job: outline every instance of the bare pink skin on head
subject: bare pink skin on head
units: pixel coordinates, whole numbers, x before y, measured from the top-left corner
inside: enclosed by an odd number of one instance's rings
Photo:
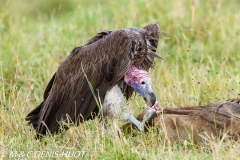
[[[148,72],[144,70],[140,70],[134,66],[132,65],[131,64],[127,73],[126,73],[124,77],[124,81],[130,86],[131,86],[131,81],[132,83],[133,79],[145,77],[149,77],[149,73]]]

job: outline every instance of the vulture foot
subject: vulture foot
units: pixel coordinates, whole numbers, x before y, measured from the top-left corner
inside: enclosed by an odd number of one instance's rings
[[[144,123],[143,123],[139,121],[138,121],[132,114],[129,118],[130,121],[136,126],[138,130],[142,132],[143,130],[144,132]]]

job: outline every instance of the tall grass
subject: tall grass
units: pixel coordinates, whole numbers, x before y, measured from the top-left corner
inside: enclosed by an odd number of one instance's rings
[[[75,46],[80,46],[99,31],[131,27],[143,27],[152,22],[158,23],[162,30],[157,53],[166,60],[156,60],[155,70],[151,71],[154,91],[162,107],[169,107],[186,106],[206,104],[217,100],[238,97],[240,93],[240,55],[239,50],[240,38],[240,14],[239,10],[240,4],[238,0],[227,1],[221,0],[202,1],[198,0],[187,1],[149,0],[118,1],[102,0],[75,0],[67,1],[50,0],[34,1],[24,0],[20,1],[2,0],[0,4],[0,126],[0,152],[8,154],[3,158],[10,158],[10,151],[24,152],[33,151],[79,151],[81,157],[85,159],[239,159],[239,144],[228,141],[223,143],[219,140],[209,139],[207,146],[196,146],[190,141],[186,141],[172,144],[153,129],[148,133],[132,137],[128,135],[120,137],[113,132],[107,131],[99,124],[98,119],[84,123],[78,127],[73,127],[68,131],[52,137],[46,137],[41,142],[34,139],[34,131],[30,131],[24,119],[28,112],[42,101],[44,88],[56,70],[58,66]],[[142,99],[138,96],[129,103],[136,114],[140,112],[143,105]]]

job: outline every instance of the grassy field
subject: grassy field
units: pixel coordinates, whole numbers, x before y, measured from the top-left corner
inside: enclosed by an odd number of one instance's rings
[[[67,157],[74,159],[172,159],[239,159],[240,144],[228,141],[224,142],[217,140],[209,140],[205,146],[195,146],[190,140],[172,144],[153,129],[148,133],[132,137],[127,135],[120,138],[114,132],[106,134],[104,129],[97,120],[89,121],[78,127],[73,127],[65,133],[51,137],[46,137],[41,142],[34,139],[35,133],[30,131],[24,119],[28,112],[41,102],[46,85],[56,70],[58,66],[75,46],[80,46],[99,31],[132,27],[143,27],[152,22],[158,23],[162,31],[157,53],[166,60],[156,60],[156,69],[151,71],[153,82],[153,88],[160,103],[163,108],[182,106],[201,105],[211,102],[240,96],[240,75],[239,71],[240,65],[240,11],[240,2],[236,0],[229,1],[223,0],[214,0],[208,1],[194,0],[190,1],[186,0],[177,1],[161,0],[123,0],[119,1],[103,0],[82,0],[78,1],[50,0],[35,1],[25,0],[0,0],[0,151],[2,159],[23,158],[37,158],[52,159],[51,157],[37,151],[42,151],[60,153],[65,152],[65,156],[59,155],[51,156],[55,158],[65,159]],[[129,103],[136,114],[140,113],[143,102],[138,96]]]

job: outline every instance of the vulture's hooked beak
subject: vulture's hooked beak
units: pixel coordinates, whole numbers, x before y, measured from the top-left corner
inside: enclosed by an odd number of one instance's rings
[[[151,107],[155,104],[156,100],[156,96],[155,96],[154,92],[151,92],[143,96],[143,98],[146,103],[149,107]]]
[[[131,86],[136,92],[140,94],[148,106],[151,107],[154,105],[156,101],[156,97],[152,89],[151,82],[151,78],[147,76],[145,77],[143,77],[135,79],[135,81],[132,81]]]

